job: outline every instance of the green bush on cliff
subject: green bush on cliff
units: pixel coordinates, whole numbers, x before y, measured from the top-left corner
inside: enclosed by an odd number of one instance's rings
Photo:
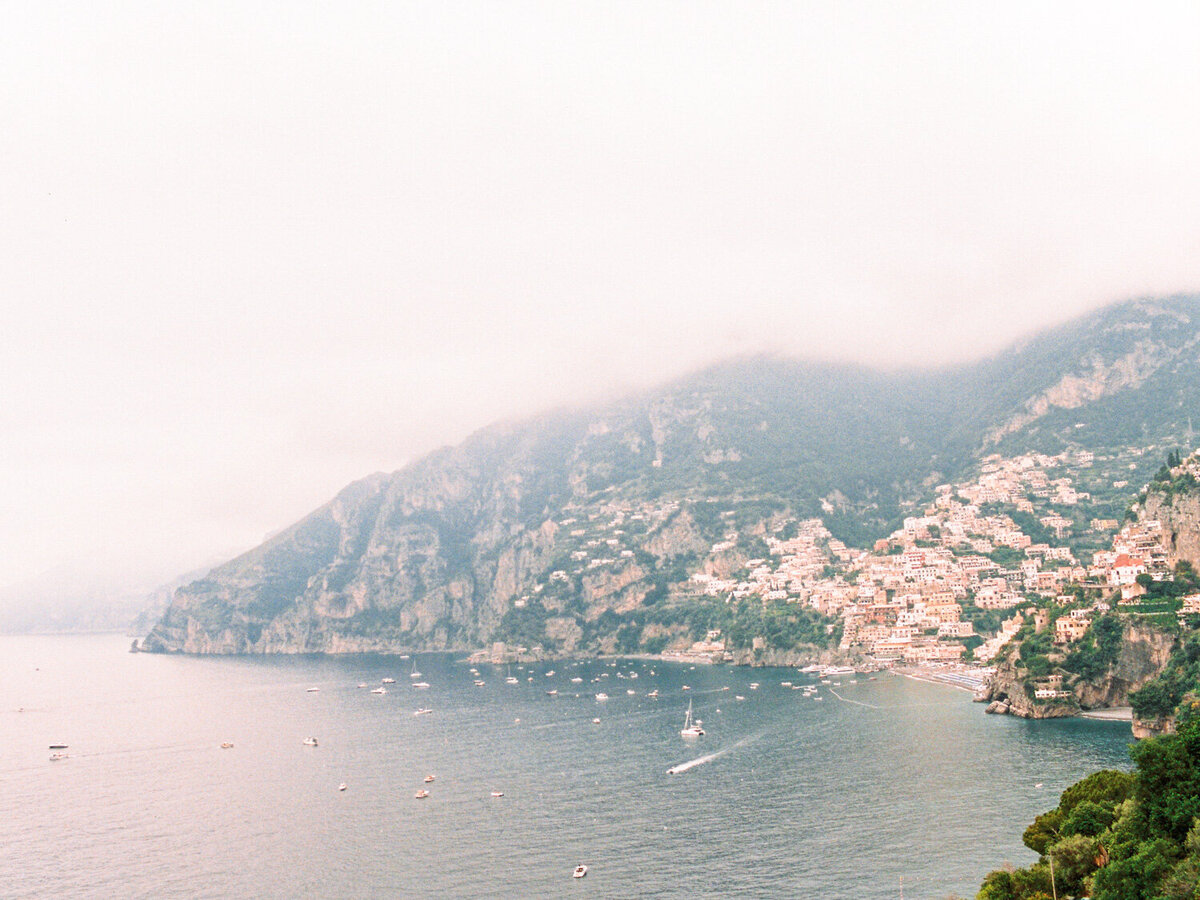
[[[1025,832],[1022,839],[1041,859],[1029,868],[991,872],[984,880],[976,900],[1032,900],[1048,894],[1064,898],[1090,897],[1094,900],[1169,900],[1200,897],[1200,721],[1186,720],[1176,735],[1144,740],[1129,751],[1137,769],[1131,773],[1108,770],[1094,773],[1063,792],[1058,807],[1038,816]]]

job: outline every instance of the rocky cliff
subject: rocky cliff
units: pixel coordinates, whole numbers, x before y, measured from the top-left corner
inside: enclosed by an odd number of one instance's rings
[[[1162,523],[1169,562],[1172,567],[1180,561],[1189,562],[1193,567],[1200,568],[1200,490],[1188,490],[1178,491],[1166,489],[1162,486],[1152,485],[1142,506],[1142,518],[1157,520]]]
[[[989,703],[988,712],[1037,719],[1075,716],[1086,710],[1129,706],[1129,695],[1157,676],[1166,666],[1177,643],[1176,635],[1156,627],[1128,620],[1123,622],[1118,652],[1115,659],[1101,676],[1084,679],[1067,672],[1062,676],[1061,689],[1070,696],[1040,699],[1034,696],[1036,682],[1021,663],[1019,642],[1011,643],[1006,653],[997,663],[996,672],[980,697]]]

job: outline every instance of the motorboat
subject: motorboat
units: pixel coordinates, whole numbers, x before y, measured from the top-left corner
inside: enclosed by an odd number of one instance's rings
[[[597,717],[592,720],[593,725],[594,724],[600,724],[601,722],[600,718],[598,717]]]
[[[424,783],[434,783],[436,776],[432,774],[428,774],[424,779]]]
[[[371,690],[370,693],[375,694],[387,694],[386,688],[381,686]]]
[[[319,692],[321,688],[317,687],[311,687],[307,689],[307,692],[313,693],[314,692]]]
[[[395,679],[391,677],[385,677],[380,680],[384,684],[390,684],[395,683]]]
[[[414,798],[417,799],[426,799],[429,795],[429,791],[424,789],[420,789],[415,793]]]
[[[545,691],[546,694],[550,696],[555,696],[559,693],[556,689],[553,689]]]
[[[598,692],[595,696],[596,701],[603,701],[609,699],[607,694],[603,692]]]
[[[229,741],[225,741],[220,744],[221,749],[230,749],[234,747],[233,742]]]
[[[51,754],[49,758],[50,761],[59,761],[68,758],[68,754],[64,752],[59,751]]]
[[[318,746],[318,742],[316,738],[311,736],[306,738],[301,742],[306,746],[314,747]]]
[[[338,789],[339,792],[343,792],[347,790],[347,783],[343,782],[339,784]]]
[[[485,686],[485,681],[478,679],[474,680],[474,686],[479,687]]]
[[[430,687],[429,683],[423,682],[415,682],[412,686],[419,689],[426,689]]]
[[[500,798],[504,796],[504,793],[501,791],[492,791],[489,795],[493,798]]]
[[[588,869],[586,865],[581,864],[576,866],[573,872],[573,877],[578,879],[587,876]]]
[[[414,716],[418,716],[433,713],[431,708],[420,707],[414,712]]]
[[[364,682],[356,684],[358,685],[356,686],[361,689],[363,688],[367,688],[368,684]]]
[[[680,733],[682,737],[699,737],[705,734],[700,722],[693,722],[692,717],[692,705],[689,701],[689,706],[686,714],[684,726]]]

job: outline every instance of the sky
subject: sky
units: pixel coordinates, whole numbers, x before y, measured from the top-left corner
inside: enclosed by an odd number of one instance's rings
[[[1021,336],[1123,298],[1200,290],[1200,6],[1194,3],[686,2],[102,2],[6,4],[0,51],[0,587],[66,567],[101,581],[148,584],[251,547],[370,472],[390,470],[490,423],[651,385],[723,357],[763,351],[888,366],[943,364],[982,356]]]

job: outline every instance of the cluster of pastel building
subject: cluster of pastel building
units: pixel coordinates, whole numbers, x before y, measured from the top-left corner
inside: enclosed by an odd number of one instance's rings
[[[841,649],[862,651],[878,659],[918,664],[954,662],[968,655],[963,641],[976,633],[964,609],[1004,610],[1027,602],[1073,604],[1080,598],[1076,588],[1103,588],[1099,595],[1111,597],[1120,589],[1120,603],[1133,604],[1144,590],[1137,577],[1170,578],[1159,522],[1129,522],[1115,534],[1111,550],[1096,552],[1085,566],[1062,541],[1073,527],[1073,521],[1055,513],[1037,516],[1043,534],[1054,536],[1055,541],[1035,542],[1011,517],[988,504],[1005,504],[1035,516],[1035,506],[1071,506],[1089,497],[1075,489],[1069,477],[1049,477],[1067,457],[1031,454],[1013,458],[989,457],[975,482],[937,486],[933,502],[918,516],[906,518],[902,527],[868,551],[850,549],[832,537],[818,518],[799,522],[790,538],[766,537],[770,558],[750,560],[748,576],[736,580],[699,572],[691,578],[700,590],[732,600],[751,596],[804,604],[843,621]],[[1094,616],[1110,607],[1099,599],[1085,608],[1075,608],[1055,621],[1054,642],[1068,645],[1083,636]],[[1024,621],[1019,613],[1003,621],[997,633],[976,646],[970,656],[987,663],[1016,632]],[[1091,520],[1090,529],[1101,533],[1119,528],[1117,520]],[[712,548],[714,555],[733,548],[737,535],[732,533]],[[1073,463],[1088,465],[1090,454],[1074,454]],[[1199,610],[1200,596],[1185,601]]]

